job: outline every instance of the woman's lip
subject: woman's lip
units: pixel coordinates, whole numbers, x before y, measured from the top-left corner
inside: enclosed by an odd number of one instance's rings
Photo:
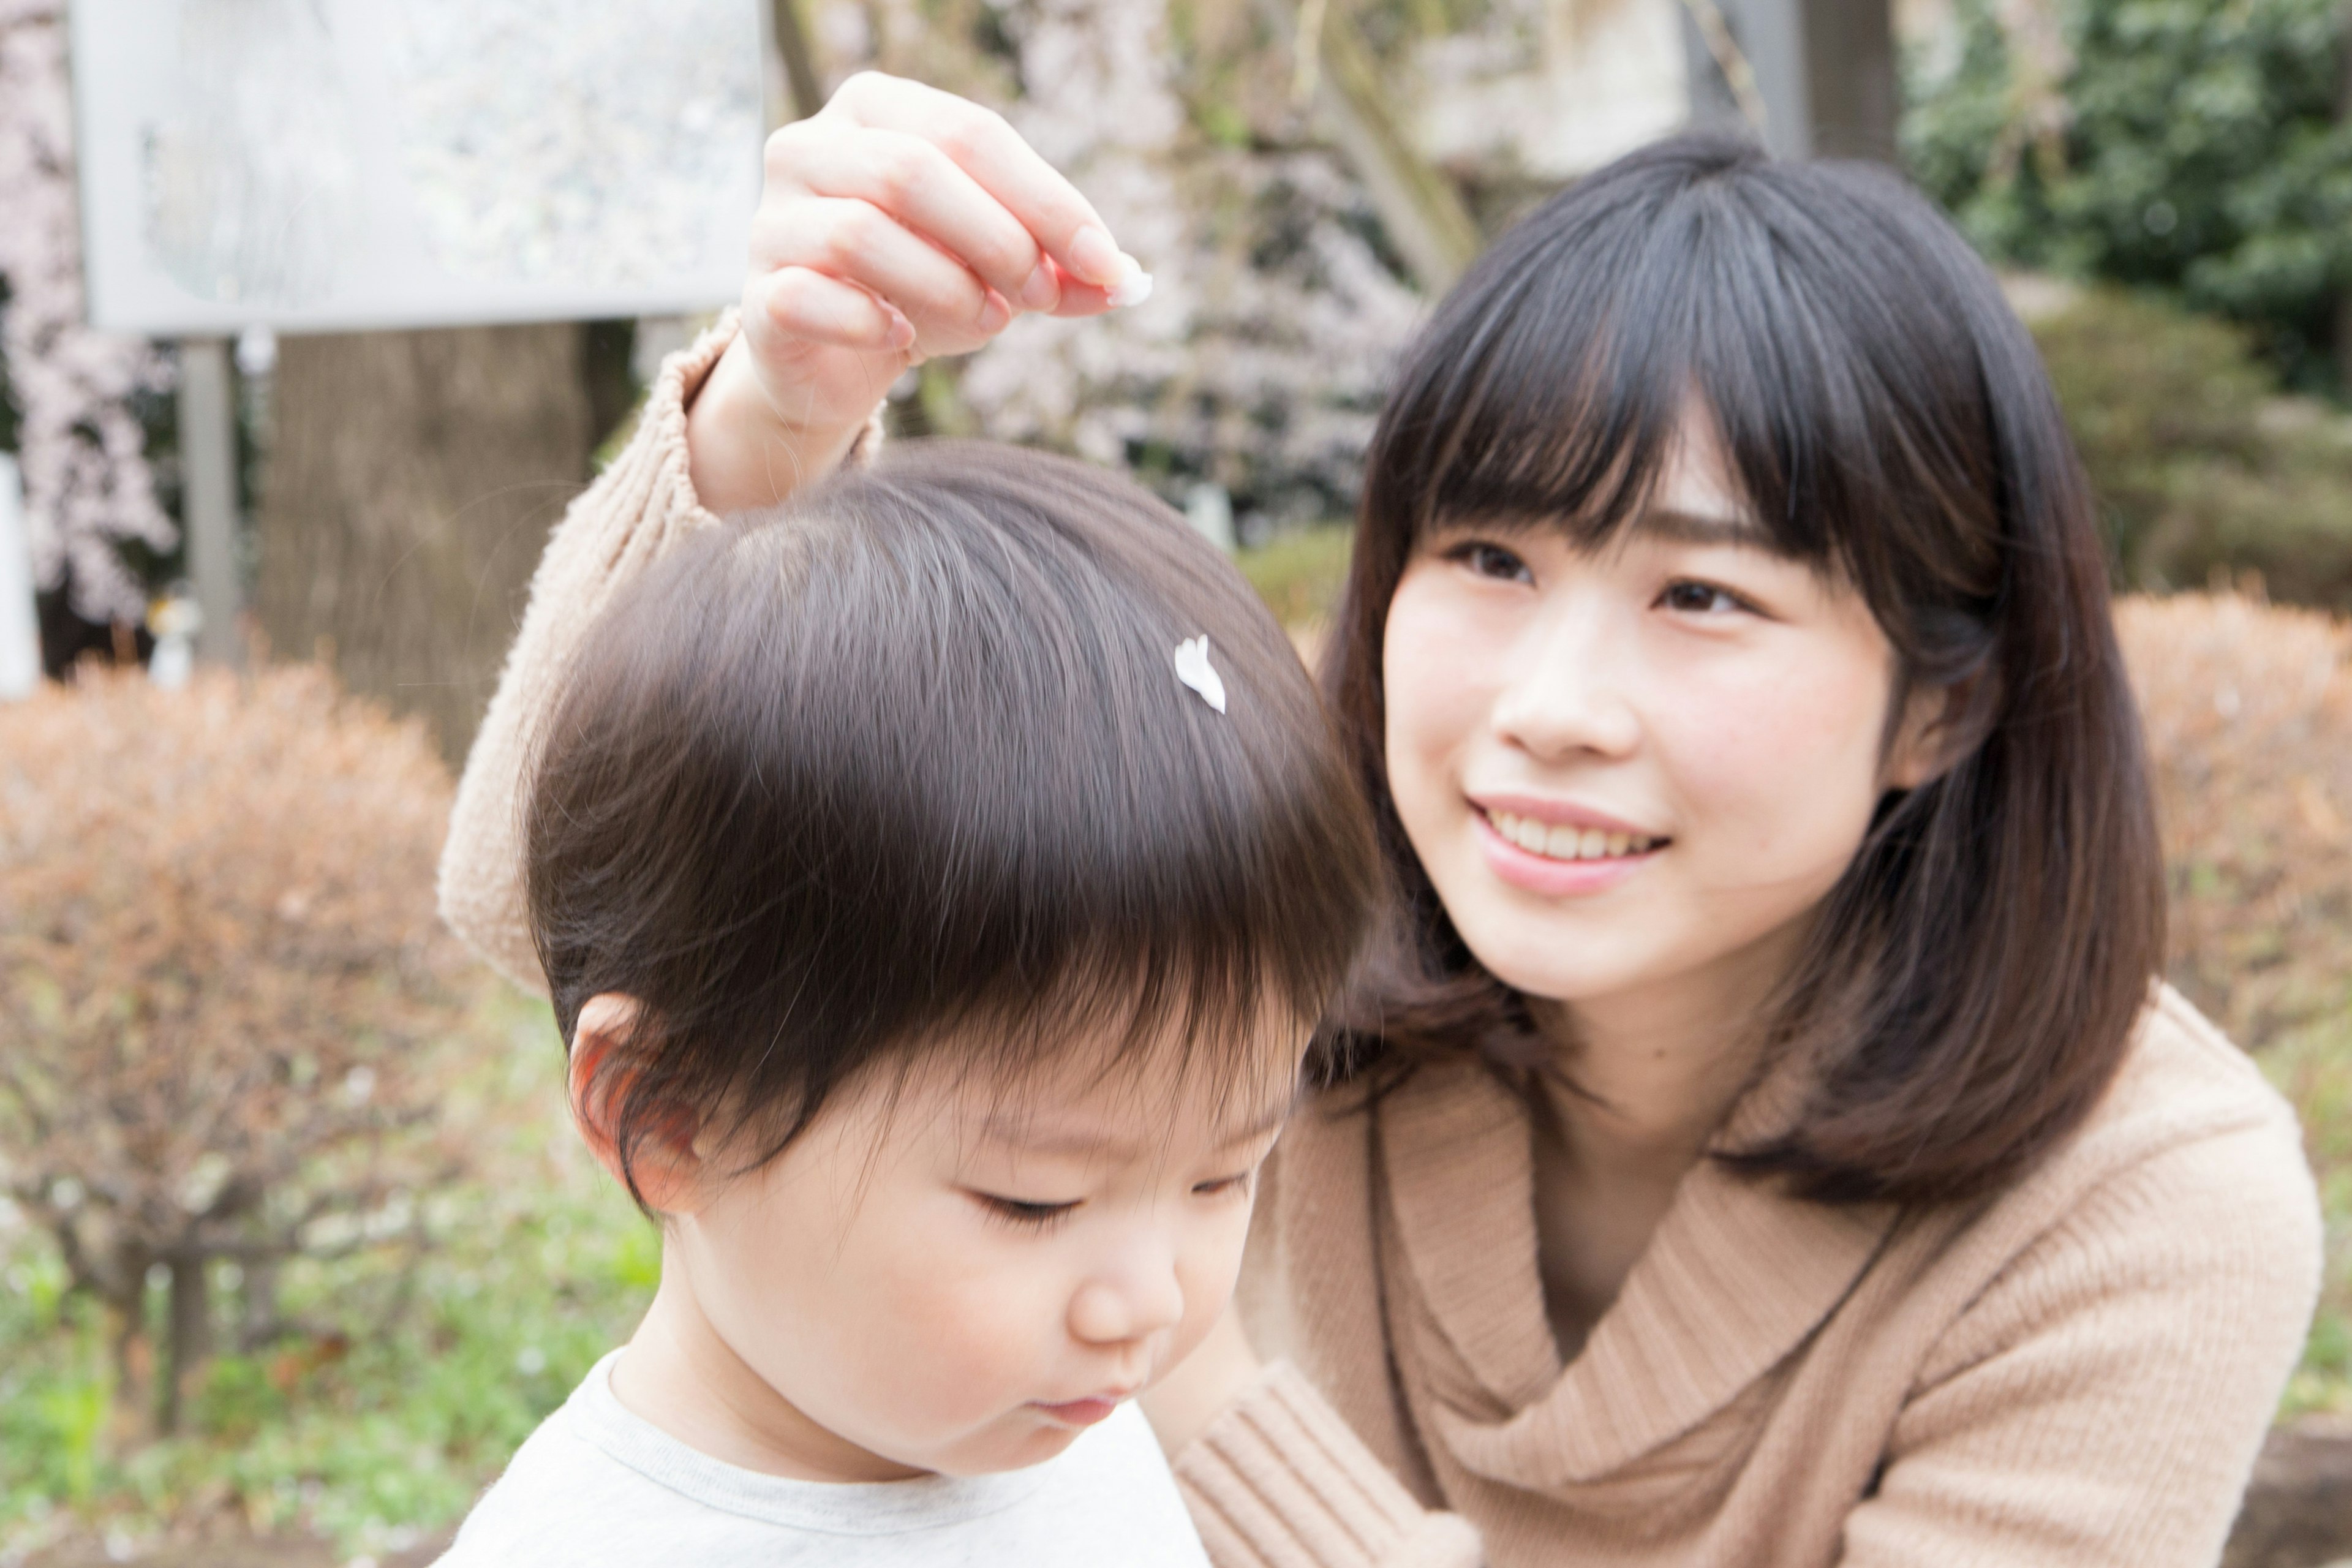
[[[1117,1408],[1118,1401],[1104,1397],[1095,1397],[1058,1404],[1035,1403],[1034,1406],[1057,1421],[1075,1426],[1090,1426],[1108,1417]]]
[[[1605,834],[1622,834],[1630,837],[1662,839],[1666,837],[1601,812],[1568,802],[1506,794],[1477,794],[1467,797],[1482,815],[1498,813],[1541,821],[1547,825],[1597,829]]]
[[[1501,836],[1482,810],[1471,812],[1481,849],[1497,878],[1515,886],[1546,896],[1561,897],[1598,893],[1620,884],[1649,864],[1659,850],[1593,860],[1556,860],[1527,850]]]

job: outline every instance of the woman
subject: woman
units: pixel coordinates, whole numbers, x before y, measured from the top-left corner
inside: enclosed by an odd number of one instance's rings
[[[1214,1559],[1225,1564],[2198,1563],[2214,1560],[2313,1303],[2320,1242],[2293,1117],[2238,1053],[2161,985],[2162,887],[2141,743],[2108,620],[2092,507],[2031,344],[1951,228],[1890,177],[1686,140],[1645,151],[1585,180],[1506,236],[1447,300],[1403,366],[1376,442],[1328,686],[1383,826],[1399,913],[1265,1181],[1245,1307],[1148,1403]],[[913,356],[969,349],[1023,309],[1088,313],[1133,288],[1135,268],[1083,202],[994,118],[915,85],[865,78],[774,143],[742,323],[669,366],[635,444],[559,533],[461,795],[443,882],[451,921],[523,975],[509,835],[521,741],[568,641],[614,583],[712,512],[758,504],[850,454],[880,391]]]

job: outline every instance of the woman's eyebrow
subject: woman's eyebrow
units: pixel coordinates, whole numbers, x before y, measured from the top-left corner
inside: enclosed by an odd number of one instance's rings
[[[1633,521],[1636,531],[1668,542],[1693,546],[1748,548],[1783,557],[1790,553],[1776,537],[1746,514],[1694,511],[1679,508],[1655,507],[1644,509]]]

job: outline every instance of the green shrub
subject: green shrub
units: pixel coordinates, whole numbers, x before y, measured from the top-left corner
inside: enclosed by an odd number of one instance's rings
[[[2260,574],[2272,598],[2352,610],[2352,424],[2317,405],[2284,398],[2242,328],[2188,313],[2150,296],[2095,289],[2033,316],[2031,323],[2096,491],[2121,583],[2150,591],[2204,586],[2218,574],[2233,580],[2250,571]]]
[[[2074,0],[2063,6],[2006,6],[1994,0],[1958,0],[1937,37],[1917,40],[1907,57],[1904,154],[1912,172],[1990,256],[2005,262],[2168,292],[2193,309],[2223,313],[2257,330],[2264,355],[2299,388],[2342,387],[2330,354],[2336,300],[2352,289],[2352,128],[2337,121],[2347,22],[2340,0]]]

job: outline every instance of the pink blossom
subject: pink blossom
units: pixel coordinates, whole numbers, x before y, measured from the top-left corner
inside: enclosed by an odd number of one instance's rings
[[[176,528],[159,504],[131,397],[169,385],[169,360],[143,340],[92,331],[85,326],[64,6],[59,0],[0,0],[0,270],[10,294],[0,321],[0,342],[19,417],[19,443],[37,584],[47,590],[70,580],[72,608],[89,620],[136,619],[143,610],[143,589],[118,555],[117,544],[136,539],[161,552],[176,542]]]

